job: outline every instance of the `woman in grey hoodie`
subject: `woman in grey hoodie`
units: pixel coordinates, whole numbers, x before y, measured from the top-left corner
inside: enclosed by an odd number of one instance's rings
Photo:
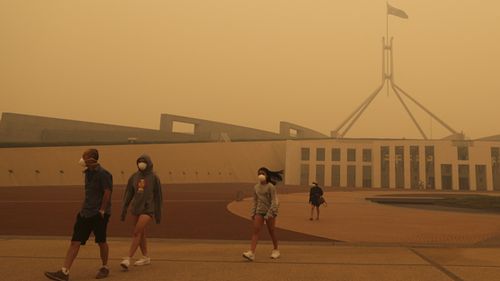
[[[139,170],[130,177],[124,194],[121,220],[124,221],[130,204],[130,211],[133,218],[134,226],[132,241],[128,256],[124,258],[120,265],[123,269],[128,270],[130,264],[130,260],[134,255],[139,246],[144,256],[133,264],[137,266],[150,264],[150,259],[148,255],[145,229],[153,217],[158,225],[161,219],[162,203],[162,191],[160,179],[153,171],[153,164],[149,155],[142,155],[135,161]]]
[[[278,247],[278,241],[275,232],[275,225],[279,204],[275,185],[277,182],[282,181],[282,177],[283,171],[271,171],[264,167],[263,167],[258,170],[258,179],[259,183],[254,186],[253,203],[253,207],[251,211],[251,215],[253,223],[253,231],[250,250],[243,253],[243,257],[252,262],[255,258],[255,252],[260,231],[265,221],[272,240],[274,248],[270,256],[273,260],[279,258],[280,254]]]

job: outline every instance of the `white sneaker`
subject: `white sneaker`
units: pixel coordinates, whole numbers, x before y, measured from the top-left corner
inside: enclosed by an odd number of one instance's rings
[[[134,264],[134,266],[139,266],[148,265],[152,262],[151,261],[150,257],[143,256],[141,259],[137,260]]]
[[[121,266],[123,270],[128,270],[130,265],[130,258],[124,258],[120,264],[120,266]]]
[[[250,261],[254,261],[255,257],[255,254],[250,250],[245,252],[244,251],[243,256],[244,258]]]
[[[278,259],[280,256],[280,251],[278,250],[273,250],[270,256],[271,259]]]

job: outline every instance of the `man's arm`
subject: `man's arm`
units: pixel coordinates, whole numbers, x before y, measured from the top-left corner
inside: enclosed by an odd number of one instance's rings
[[[110,188],[106,188],[104,191],[104,193],[102,203],[100,208],[99,211],[100,212],[103,217],[104,215],[104,214],[109,204],[111,197],[111,190]]]
[[[103,197],[100,209],[99,208],[99,213],[103,216],[110,203],[112,190],[113,181],[112,176],[111,174],[105,173],[101,178],[101,185],[104,191]]]

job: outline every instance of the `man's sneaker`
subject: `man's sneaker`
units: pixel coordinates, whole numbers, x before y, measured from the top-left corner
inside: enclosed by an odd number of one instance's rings
[[[139,266],[148,265],[152,262],[151,261],[150,257],[143,256],[141,259],[137,260],[134,264],[134,266]]]
[[[125,269],[125,271],[129,269],[130,263],[130,259],[128,258],[124,258],[120,264],[120,266],[121,266],[124,271]]]
[[[102,279],[108,277],[109,273],[109,269],[103,266],[103,267],[100,268],[95,278],[98,279]]]
[[[280,256],[280,251],[278,250],[273,250],[270,256],[270,258],[274,259],[278,259]]]
[[[50,279],[52,280],[61,281],[68,281],[69,279],[69,274],[65,274],[61,271],[63,270],[60,270],[56,272],[45,272],[45,276]]]
[[[255,257],[255,254],[250,250],[245,252],[244,251],[243,256],[244,258],[250,261],[254,261]]]

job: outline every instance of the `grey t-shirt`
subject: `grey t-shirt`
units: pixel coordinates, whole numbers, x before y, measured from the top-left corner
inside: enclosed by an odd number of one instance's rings
[[[105,190],[108,189],[112,191],[113,181],[112,175],[106,170],[99,165],[93,170],[88,169],[84,172],[85,174],[85,199],[81,210],[80,215],[84,217],[91,217],[97,215],[101,206]],[[105,211],[106,214],[111,215],[111,199]]]

